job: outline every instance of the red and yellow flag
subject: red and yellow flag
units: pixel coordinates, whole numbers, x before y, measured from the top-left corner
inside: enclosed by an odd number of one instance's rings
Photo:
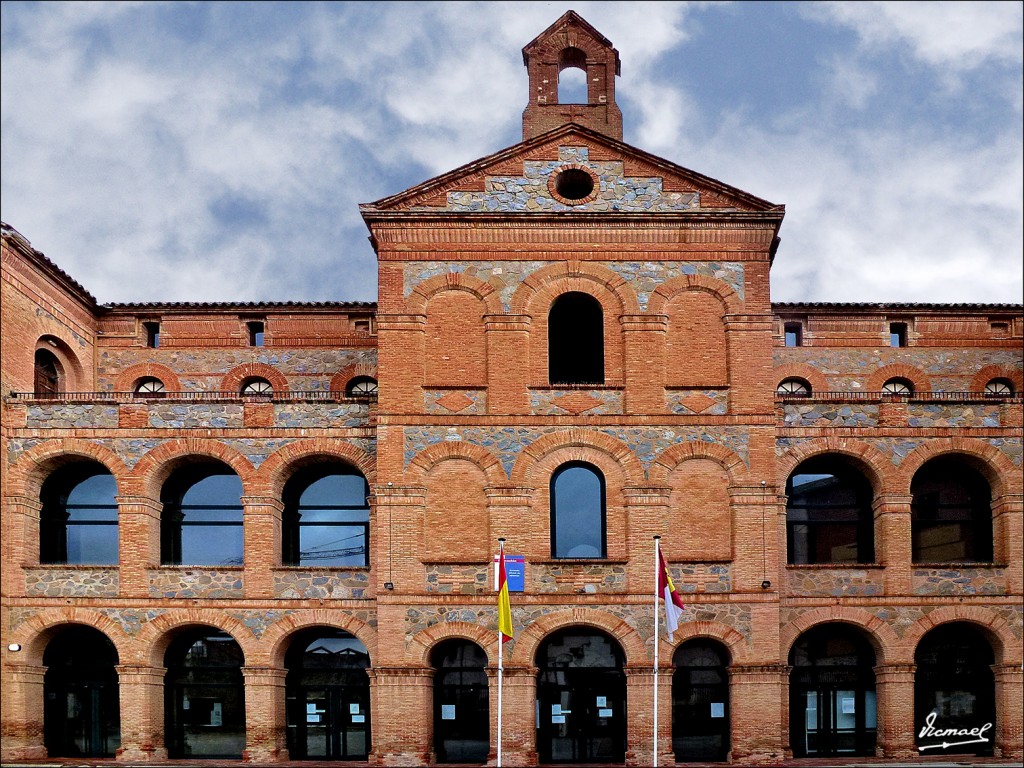
[[[498,587],[498,627],[502,643],[507,642],[513,638],[513,629],[509,593],[505,565],[504,550],[502,547],[499,558]]]
[[[658,551],[659,562],[658,583],[659,597],[663,597],[665,604],[665,622],[667,634],[671,640],[678,626],[679,620],[685,608],[681,597],[677,591],[669,573],[666,562],[659,546]]]

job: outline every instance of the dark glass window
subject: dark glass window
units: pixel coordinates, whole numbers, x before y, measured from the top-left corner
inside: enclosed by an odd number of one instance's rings
[[[905,397],[909,397],[913,395],[914,391],[913,383],[905,379],[894,378],[888,380],[883,384],[882,389],[883,394],[892,396]]]
[[[490,720],[486,654],[478,645],[468,640],[452,639],[441,643],[431,652],[431,663],[435,670],[434,681],[434,744],[438,762],[486,764],[490,743]]]
[[[270,397],[273,393],[273,386],[268,380],[258,377],[252,377],[244,381],[241,387],[241,394],[245,396],[262,397]]]
[[[261,321],[253,321],[246,324],[247,328],[248,342],[249,346],[258,347],[264,346],[264,342],[265,324]]]
[[[40,562],[45,563],[63,563],[79,565],[118,565],[118,528],[117,487],[115,478],[101,465],[92,461],[69,465],[54,472],[43,485],[40,498],[42,505],[40,520]]]
[[[802,324],[798,322],[792,322],[784,324],[785,344],[786,347],[797,347],[802,346]]]
[[[871,485],[858,470],[838,457],[823,456],[810,460],[800,465],[787,481],[787,537],[788,563],[795,564],[840,563],[870,563],[874,561],[872,494]]]
[[[979,472],[955,457],[939,457],[928,462],[917,472],[911,484],[912,502],[912,537],[913,563],[991,562],[993,558],[993,534],[991,504],[991,491],[988,483]]]
[[[574,462],[562,466],[554,474],[551,481],[551,528],[552,556],[556,558],[602,558],[606,556],[606,530],[605,487],[604,477],[596,467],[582,462]]]
[[[1008,379],[999,378],[993,379],[986,383],[984,390],[984,394],[989,397],[1012,397],[1014,393],[1014,388],[1013,383]]]
[[[549,380],[552,385],[577,384],[603,384],[605,380],[603,311],[600,303],[593,296],[578,292],[569,292],[558,297],[552,305],[548,319],[549,349]]]
[[[62,368],[56,356],[47,350],[40,349],[35,352],[34,359],[34,395],[38,398],[44,398],[56,396],[61,390],[61,378]]]
[[[114,644],[98,630],[84,625],[70,625],[59,631],[47,645],[43,657],[45,667],[43,712],[44,722],[44,742],[49,757],[113,758],[120,744],[120,708],[117,671],[118,655]]]
[[[344,465],[317,465],[299,470],[287,483],[283,494],[284,506],[284,528],[283,557],[286,565],[349,567],[364,567],[368,565],[369,529],[368,484],[361,473]]]
[[[874,676],[875,653],[865,638],[855,627],[839,624],[818,625],[801,636],[790,651],[789,662],[792,667],[790,682],[790,736],[793,753],[797,757],[825,757],[874,756],[877,724],[875,681]]]
[[[241,501],[242,487],[240,479],[224,465],[217,463],[203,463],[178,470],[165,484],[162,495],[163,509],[161,528],[162,563],[169,565],[236,566],[243,564],[243,517]]]
[[[158,348],[160,345],[160,322],[144,322],[143,326],[146,336],[146,346],[152,348]]]
[[[286,653],[287,744],[292,759],[329,760],[366,760],[370,750],[370,696],[367,670],[370,666],[370,658],[363,643],[350,634],[340,630],[315,628],[297,632]]]
[[[160,380],[153,377],[146,377],[138,381],[133,392],[140,397],[149,398],[160,398],[166,396],[165,384]]]
[[[889,327],[890,343],[890,347],[907,347],[907,323],[891,323]]]
[[[686,642],[678,647],[673,657],[672,720],[673,749],[678,762],[714,762],[727,760],[730,744],[729,688],[727,668],[729,654],[720,643],[710,640],[699,639]]]
[[[777,394],[789,397],[809,397],[811,394],[811,387],[809,383],[804,380],[797,378],[788,378],[779,383],[777,390]]]
[[[992,739],[996,718],[994,675],[991,667],[995,661],[991,646],[978,627],[962,622],[939,625],[921,639],[915,654],[915,733],[919,747],[952,741],[948,738],[921,736],[930,718],[934,729],[968,730],[990,724],[986,741],[955,745],[934,751],[944,754],[960,754],[993,755]]]
[[[377,395],[378,389],[378,382],[371,377],[365,376],[361,376],[353,379],[349,382],[346,388],[346,396],[353,397],[363,397],[370,398]]]
[[[168,755],[173,758],[241,758],[245,745],[245,707],[242,668],[244,664],[243,654],[237,642],[227,633],[208,627],[198,627],[184,632],[171,643],[165,655],[165,711]]]

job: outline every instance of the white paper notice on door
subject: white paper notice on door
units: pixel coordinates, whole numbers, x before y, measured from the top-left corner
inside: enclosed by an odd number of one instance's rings
[[[598,717],[603,718],[609,718],[613,716],[613,710],[610,708],[603,708],[598,711]]]
[[[711,718],[724,718],[725,714],[724,703],[720,702],[711,702],[710,707],[710,714]]]
[[[350,714],[360,714],[360,703],[350,703],[349,710]]]
[[[551,713],[554,717],[554,715],[560,715],[562,711],[560,704],[552,704],[551,709]]]
[[[455,705],[441,705],[441,720],[455,720],[456,709]]]
[[[564,715],[552,715],[551,722],[554,724],[564,724],[566,721]]]
[[[842,714],[855,714],[855,698],[849,697],[851,698],[844,697],[842,700]]]

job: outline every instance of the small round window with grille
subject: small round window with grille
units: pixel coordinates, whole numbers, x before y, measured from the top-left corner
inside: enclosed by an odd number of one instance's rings
[[[985,395],[991,397],[1011,397],[1014,393],[1012,383],[1006,379],[993,379],[986,384],[984,391]]]
[[[156,378],[144,378],[138,382],[135,388],[135,394],[141,397],[161,397],[165,395],[165,386],[163,382]]]
[[[811,395],[811,387],[806,381],[795,378],[792,378],[781,381],[777,388],[777,394],[789,397],[806,397]]]
[[[346,395],[353,397],[368,397],[375,396],[378,391],[378,382],[374,379],[370,377],[357,377],[350,382],[346,389]]]
[[[270,396],[273,392],[273,388],[270,382],[265,379],[259,378],[254,378],[246,381],[242,387],[241,394],[245,395],[260,396]]]
[[[903,379],[890,379],[883,384],[882,389],[883,394],[894,396],[902,396],[906,397],[913,394],[913,387],[911,383]]]

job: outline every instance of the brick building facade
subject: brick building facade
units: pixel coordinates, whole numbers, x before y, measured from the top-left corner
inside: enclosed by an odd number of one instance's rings
[[[521,143],[362,209],[379,263],[378,303],[102,304],[6,224],[3,231],[2,759],[108,755],[136,763],[170,758],[353,759],[392,766],[495,760],[497,654],[493,556],[500,536],[523,562],[523,589],[511,594],[515,639],[504,647],[504,764],[566,762],[652,763],[654,678],[659,680],[660,762],[778,762],[792,757],[905,757],[956,752],[1022,759],[1022,306],[967,304],[772,304],[768,282],[785,208],[626,145],[614,92],[619,54],[588,22],[570,11],[524,49],[531,94]],[[653,536],[686,603],[681,628],[654,653]],[[558,73],[571,66],[587,72],[588,104],[558,104]],[[927,726],[980,731],[973,743],[942,749]]]

